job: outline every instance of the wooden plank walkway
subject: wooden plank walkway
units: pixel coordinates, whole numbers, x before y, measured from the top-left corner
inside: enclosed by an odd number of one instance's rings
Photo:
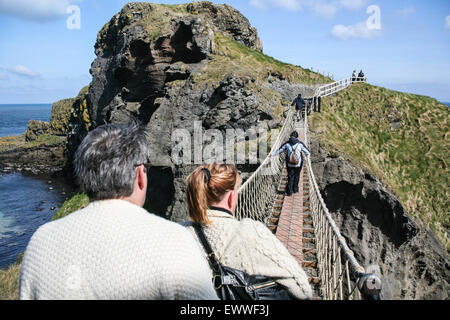
[[[313,300],[320,300],[320,279],[318,275],[314,231],[309,205],[309,182],[304,163],[299,179],[298,192],[294,193],[290,196],[280,196],[276,202],[277,207],[274,210],[272,223],[278,222],[274,227],[275,233],[277,237],[285,246],[291,254],[304,269],[314,290]],[[279,186],[279,192],[284,192],[287,182],[287,171],[284,167],[281,180]],[[296,127],[300,140],[303,141],[304,137],[304,132],[303,128]],[[281,205],[281,210],[278,206]]]
[[[285,196],[276,231],[277,238],[285,245],[288,250],[296,259],[300,266],[302,265],[303,221],[303,173],[300,174],[299,192],[291,195],[293,196]]]

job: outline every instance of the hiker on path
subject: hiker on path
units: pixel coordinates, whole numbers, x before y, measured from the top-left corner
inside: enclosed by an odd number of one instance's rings
[[[305,102],[300,92],[298,95],[293,101],[291,105],[295,105],[295,108],[297,112],[297,120],[299,120],[301,118],[302,110],[305,104]]]
[[[286,190],[286,196],[290,196],[294,193],[297,193],[299,190],[299,178],[301,170],[302,170],[303,162],[302,152],[309,156],[310,152],[303,142],[298,139],[298,135],[297,131],[293,131],[290,136],[289,140],[277,151],[272,154],[269,154],[269,157],[275,156],[287,150],[286,162],[287,166],[288,182]]]

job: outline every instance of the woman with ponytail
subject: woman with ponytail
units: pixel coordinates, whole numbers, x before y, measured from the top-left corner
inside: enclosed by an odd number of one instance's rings
[[[238,198],[238,190],[241,181],[236,167],[229,164],[212,163],[200,166],[191,173],[187,179],[187,198],[190,220],[197,223],[201,224],[205,235],[220,263],[229,267],[242,270],[250,274],[269,277],[287,289],[290,295],[298,299],[310,299],[312,295],[312,290],[305,272],[284,246],[263,223],[250,219],[237,220],[234,215]],[[202,246],[191,223],[184,223],[190,230],[203,250]]]

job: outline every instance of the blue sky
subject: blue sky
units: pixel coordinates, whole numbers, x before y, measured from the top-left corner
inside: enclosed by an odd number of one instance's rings
[[[441,101],[450,101],[450,0],[421,1],[349,0],[224,0],[211,2],[229,4],[244,14],[257,29],[264,46],[264,53],[280,60],[331,75],[338,79],[349,76],[353,69],[363,69],[370,83],[392,89],[431,96]],[[76,96],[79,90],[92,80],[88,70],[95,57],[93,48],[97,33],[104,24],[129,1],[119,0],[0,0],[0,103],[51,103],[59,99]],[[152,1],[169,4],[188,2],[188,1]],[[79,8],[79,17],[73,7]]]

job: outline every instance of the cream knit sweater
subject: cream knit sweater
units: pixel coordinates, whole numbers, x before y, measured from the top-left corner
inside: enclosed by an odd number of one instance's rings
[[[273,278],[277,282],[288,290],[290,294],[299,299],[308,299],[312,298],[312,290],[305,272],[286,248],[272,233],[263,223],[248,219],[243,219],[239,221],[230,214],[219,210],[208,210],[207,213],[212,223],[208,226],[204,228],[204,232],[213,250],[222,264],[229,267],[242,270],[250,274],[262,275]],[[182,224],[188,227],[202,249],[204,248],[196,235],[194,228],[190,222],[186,222]]]
[[[31,238],[25,253],[20,273],[19,288],[19,299],[217,299],[211,280],[211,271],[199,248],[188,231],[179,225],[149,213],[143,209],[126,201],[118,200],[94,201],[85,208],[59,220],[48,223],[40,227]]]

